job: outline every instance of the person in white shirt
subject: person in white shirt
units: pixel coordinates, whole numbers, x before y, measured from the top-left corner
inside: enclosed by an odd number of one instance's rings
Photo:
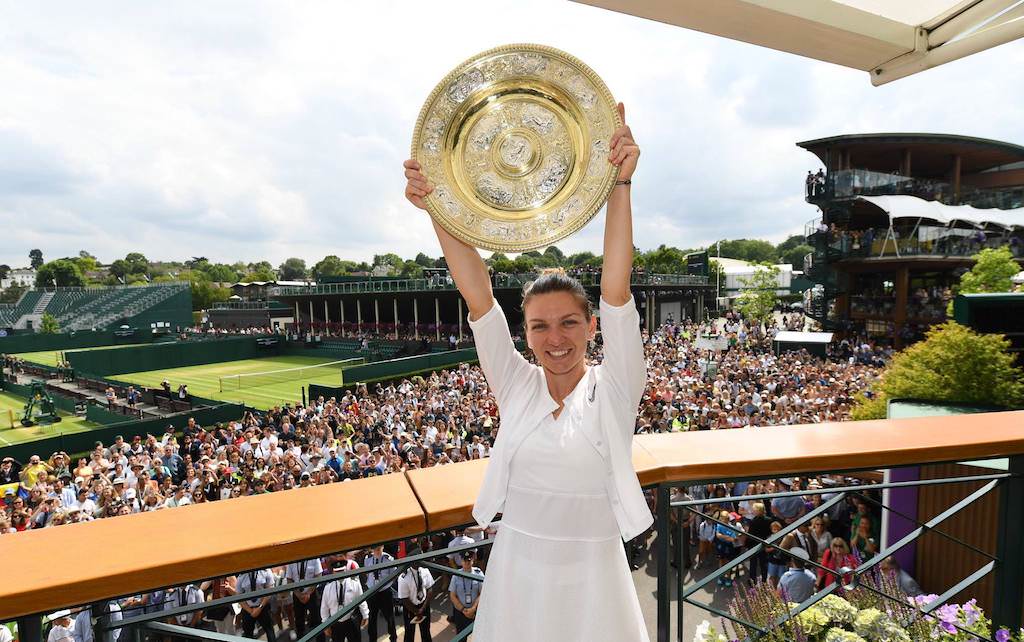
[[[357,576],[352,576],[330,582],[323,586],[323,596],[321,600],[320,613],[321,620],[325,621],[347,606],[359,600],[363,593],[362,586]],[[368,624],[369,610],[367,603],[363,599],[356,608],[362,617],[358,625],[356,620],[353,616],[354,610],[349,612],[330,626],[332,642],[361,642],[360,629]],[[336,572],[343,572],[350,569],[348,560],[342,560],[335,569]]]
[[[414,642],[416,629],[419,628],[422,642],[432,642],[430,627],[430,602],[433,595],[431,588],[435,585],[435,580],[429,571],[424,567],[413,565],[398,578],[398,597],[403,603],[403,616],[405,631],[404,642]],[[421,550],[418,546],[414,545],[409,552],[410,556],[420,554]]]
[[[256,599],[245,600],[239,603],[242,610],[240,614],[243,636],[253,638],[257,622],[262,627],[266,634],[268,642],[276,642],[276,638],[271,613],[271,605],[272,595]],[[271,571],[264,569],[245,572],[237,574],[236,587],[236,593],[240,594],[271,587],[276,584],[276,579]]]
[[[313,629],[321,623],[319,605],[316,599],[316,585],[292,591],[292,602],[295,626],[297,635],[300,639],[309,630]],[[320,560],[315,558],[301,562],[295,562],[287,565],[284,577],[287,582],[294,583],[308,579],[319,577],[323,574],[323,568]],[[324,637],[321,633],[317,638],[318,642],[324,642]]]
[[[395,583],[393,579],[390,583],[369,598],[369,620],[368,631],[369,639],[374,642],[378,639],[377,635],[378,615],[383,616],[387,627],[390,642],[397,642],[397,634],[394,616],[394,605]],[[371,590],[393,573],[397,569],[391,568],[376,571],[373,567],[393,561],[392,555],[384,551],[383,545],[376,545],[370,553],[364,557],[363,565],[367,570],[367,589]]]
[[[500,511],[503,522],[488,561],[487,578],[474,628],[476,638],[490,642],[516,642],[523,639],[600,639],[646,642],[649,638],[622,543],[647,530],[654,521],[632,464],[633,434],[648,375],[638,310],[630,288],[633,254],[631,178],[640,154],[619,103],[616,129],[606,128],[607,155],[599,154],[592,161],[614,165],[605,221],[600,310],[604,355],[600,365],[587,366],[587,344],[596,337],[597,321],[583,284],[561,272],[543,274],[524,289],[522,303],[527,343],[537,363],[531,365],[515,347],[504,311],[495,299],[488,270],[477,249],[452,235],[434,219],[433,225],[449,269],[468,308],[480,364],[500,411],[501,423],[472,514],[479,526],[487,526]],[[434,188],[417,160],[404,163],[407,199],[422,210]],[[557,557],[558,565],[542,562]]]
[[[47,642],[74,642],[74,626],[71,615],[70,610],[64,609],[51,614],[48,618],[52,625],[47,638]]]

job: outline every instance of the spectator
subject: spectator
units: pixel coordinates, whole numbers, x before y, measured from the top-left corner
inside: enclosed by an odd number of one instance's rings
[[[857,558],[851,552],[845,540],[836,536],[832,541],[831,546],[822,556],[821,565],[825,568],[818,570],[817,589],[822,589],[836,581],[836,577],[840,575],[839,571],[843,569],[856,569],[859,565]]]
[[[812,595],[815,591],[816,576],[806,568],[806,563],[810,557],[809,552],[800,547],[794,547],[789,550],[789,570],[779,579],[778,593],[784,602],[801,603]]]

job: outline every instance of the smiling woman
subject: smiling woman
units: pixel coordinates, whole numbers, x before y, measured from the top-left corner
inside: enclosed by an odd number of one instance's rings
[[[494,642],[517,640],[604,640],[647,642],[648,636],[622,544],[645,530],[653,521],[632,465],[632,442],[638,405],[646,382],[646,366],[639,326],[639,316],[628,286],[633,253],[630,182],[640,151],[625,125],[611,137],[608,161],[619,167],[618,182],[609,199],[606,220],[600,306],[605,360],[589,369],[585,361],[587,343],[595,334],[596,322],[581,284],[561,273],[546,273],[525,288],[523,298],[527,343],[540,366],[531,365],[514,347],[505,315],[494,298],[487,269],[476,250],[433,223],[450,271],[470,310],[470,320],[481,365],[500,410],[501,424],[473,511],[477,523],[486,528],[500,511],[502,516],[477,609],[462,615],[475,620],[474,638]],[[416,161],[406,161],[407,198],[420,209],[432,186]]]

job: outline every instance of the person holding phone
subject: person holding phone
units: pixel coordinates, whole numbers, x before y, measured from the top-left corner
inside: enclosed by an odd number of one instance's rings
[[[600,365],[587,366],[587,347],[595,337],[597,320],[583,285],[563,272],[545,273],[524,288],[522,301],[527,343],[538,365],[531,364],[515,348],[504,312],[493,296],[489,272],[476,249],[457,239],[435,221],[433,225],[457,288],[468,305],[476,347],[488,387],[496,399],[502,420],[472,514],[480,527],[487,527],[498,512],[502,513],[501,526],[492,549],[474,626],[474,638],[488,642],[531,640],[607,640],[645,642],[649,639],[622,543],[645,531],[654,522],[630,459],[637,411],[646,383],[646,367],[637,308],[630,291],[633,245],[630,189],[640,151],[628,126],[622,125],[606,143],[607,161],[619,169],[607,206],[599,306],[605,357]],[[421,209],[433,187],[416,160],[405,161],[406,198]],[[619,117],[625,122],[625,108],[619,103]]]

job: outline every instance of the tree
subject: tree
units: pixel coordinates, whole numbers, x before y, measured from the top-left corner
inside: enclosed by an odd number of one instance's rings
[[[85,284],[79,266],[74,261],[67,259],[58,259],[39,266],[36,276],[36,287],[53,287],[54,285],[62,287],[73,286],[81,287]]]
[[[129,263],[123,259],[117,259],[109,265],[108,271],[110,274],[118,278],[123,278],[129,274],[131,267]]]
[[[279,270],[282,280],[301,280],[307,278],[307,270],[305,260],[293,257],[287,259],[279,266]]]
[[[802,270],[805,256],[809,253],[813,252],[813,248],[805,244],[799,244],[788,249],[780,255],[780,259],[781,263],[793,265],[795,269]]]
[[[238,280],[239,274],[229,265],[221,263],[206,266],[205,272],[211,282],[233,283]]]
[[[148,274],[149,266],[149,260],[142,254],[137,252],[133,252],[126,255],[125,260],[129,266],[129,274]]]
[[[496,273],[510,273],[514,272],[514,263],[504,253],[496,252],[489,257],[486,262],[492,269]]]
[[[70,259],[77,263],[83,275],[96,270],[98,266],[98,262],[95,256],[84,250],[81,250],[78,254],[78,256]]]
[[[980,334],[952,321],[929,328],[925,339],[897,354],[873,387],[875,394],[873,400],[861,400],[855,410],[855,418],[883,418],[885,409],[884,401],[888,399],[908,398],[948,403],[961,403],[1009,408],[1024,408],[1024,370],[1014,365],[1014,355],[1009,351],[1010,341],[1000,334]]]
[[[1013,290],[1012,277],[1022,270],[1014,259],[1008,246],[1004,246],[997,249],[987,248],[972,257],[976,263],[970,270],[961,276],[958,293],[1009,292]]]
[[[546,248],[543,254],[553,260],[555,266],[563,266],[565,259],[565,255],[557,246],[553,245]]]
[[[777,258],[776,248],[770,242],[757,239],[739,239],[735,240],[721,240],[720,256],[757,263],[774,262]]]
[[[59,324],[56,318],[52,315],[48,313],[44,313],[41,318],[40,325],[40,333],[45,334],[57,334],[60,330]]]
[[[387,253],[382,255],[374,255],[373,260],[373,267],[384,266],[388,267],[388,276],[400,274],[404,266],[405,261],[395,253]]]
[[[423,275],[423,266],[413,260],[408,260],[404,262],[399,275],[406,278],[421,278]]]
[[[217,286],[206,280],[197,279],[191,281],[191,286],[193,306],[193,310],[201,310],[208,309],[215,302],[224,301],[228,300],[231,295],[231,290],[227,288]]]
[[[41,249],[32,249],[29,253],[30,262],[30,266],[34,269],[39,269],[44,263],[43,255]]]
[[[430,268],[434,267],[435,260],[421,252],[416,255],[414,262],[423,267]]]
[[[11,270],[10,266],[6,264],[0,264],[0,280],[6,279]]]
[[[319,280],[324,277],[337,276],[344,275],[356,270],[357,264],[352,261],[343,260],[335,255],[328,255],[314,265],[312,269],[312,275],[314,279]]]
[[[718,285],[725,288],[726,278],[724,270],[719,262],[710,258],[708,266],[708,281],[709,285]]]
[[[777,295],[779,268],[770,264],[762,264],[755,267],[755,273],[749,277],[739,277],[740,282],[745,286],[738,299],[738,307],[745,317],[752,319],[760,323],[766,320],[771,314],[778,301]]]
[[[570,255],[567,259],[567,263],[576,266],[582,266],[595,257],[594,253],[589,251],[584,251]]]
[[[512,272],[523,274],[533,272],[536,270],[536,264],[534,258],[526,253],[522,253],[512,263]]]
[[[788,251],[800,245],[804,245],[806,243],[804,235],[800,234],[792,235],[776,246],[776,252],[779,257],[781,257]]]
[[[7,303],[12,304],[16,303],[28,288],[28,286],[26,286],[15,284],[1,291],[0,292],[0,303]]]
[[[686,254],[677,248],[667,246],[663,244],[656,249],[642,255],[643,264],[648,273],[669,274],[687,274],[688,268]]]

